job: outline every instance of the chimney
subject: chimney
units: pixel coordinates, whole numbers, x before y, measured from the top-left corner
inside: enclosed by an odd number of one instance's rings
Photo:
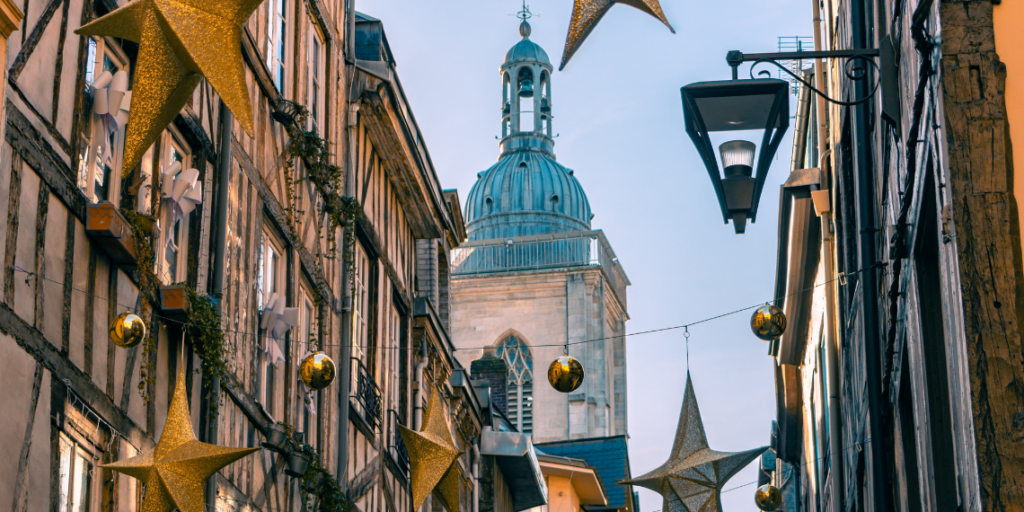
[[[470,371],[472,380],[486,380],[490,387],[490,398],[492,406],[497,408],[505,414],[507,410],[507,382],[508,370],[506,362],[494,354],[493,348],[486,348],[482,358],[472,361]]]

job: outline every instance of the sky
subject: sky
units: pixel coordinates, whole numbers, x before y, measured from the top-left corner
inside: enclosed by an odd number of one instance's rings
[[[788,176],[792,130],[787,134],[766,181],[757,219],[740,237],[723,220],[709,177],[683,126],[679,87],[693,82],[729,79],[726,51],[774,52],[779,36],[811,35],[810,0],[662,0],[661,6],[676,31],[674,35],[656,19],[623,4],[612,7],[563,71],[552,76],[552,107],[557,161],[572,169],[587,193],[594,215],[593,228],[604,230],[633,285],[628,290],[629,333],[681,325],[765,302],[773,298],[777,242],[778,188]],[[457,188],[464,201],[479,172],[497,161],[502,87],[498,71],[506,51],[519,40],[519,0],[357,0],[355,9],[382,20],[401,81],[444,188]],[[689,369],[711,449],[739,452],[768,444],[775,411],[773,371],[767,345],[751,335],[749,311],[690,327]],[[628,337],[627,347],[629,442],[632,473],[636,477],[664,463],[671,449],[684,390],[688,362],[682,330]],[[532,0],[532,40],[543,46],[557,69],[572,9],[572,0]],[[753,484],[722,494],[726,512],[756,511]],[[658,494],[639,487],[641,512],[660,511],[663,501]],[[756,481],[756,461],[731,479],[726,490]]]

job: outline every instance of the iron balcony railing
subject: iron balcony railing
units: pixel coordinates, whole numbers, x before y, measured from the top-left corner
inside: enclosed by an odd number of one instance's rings
[[[398,428],[399,422],[399,416],[396,410],[389,410],[389,421],[391,429],[391,437],[389,451],[393,459],[402,471],[408,474],[411,461],[406,447],[404,441]]]
[[[564,232],[513,238],[472,241],[463,244],[453,252],[452,265],[452,274],[456,276],[478,274],[586,266],[600,267],[624,308],[626,304],[626,288],[630,283],[603,232],[599,230],[589,231]]]
[[[352,358],[353,374],[356,378],[355,395],[359,410],[365,422],[375,431],[380,427],[381,417],[381,391],[375,380],[359,358]]]

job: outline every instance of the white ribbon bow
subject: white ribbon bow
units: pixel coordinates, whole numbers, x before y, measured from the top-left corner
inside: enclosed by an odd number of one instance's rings
[[[128,80],[128,73],[122,70],[112,74],[106,70],[98,76],[91,86],[93,95],[93,112],[100,117],[104,125],[106,135],[104,139],[126,125],[128,121],[132,92],[127,90]],[[104,161],[110,160],[111,155],[110,143],[104,143],[103,154]]]
[[[285,308],[285,299],[276,293],[272,293],[264,306],[260,328],[266,330],[267,336],[267,342],[265,346],[265,351],[275,365],[285,360],[283,353],[275,340],[284,335],[290,328],[298,323],[299,308]]]
[[[172,203],[173,213],[176,220],[185,217],[194,210],[196,205],[202,203],[202,184],[198,181],[199,171],[195,169],[188,169],[182,170],[182,164],[179,160],[170,165],[161,173],[161,196]]]

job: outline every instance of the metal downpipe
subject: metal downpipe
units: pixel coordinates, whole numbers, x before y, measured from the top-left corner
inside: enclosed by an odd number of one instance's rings
[[[224,291],[228,196],[232,161],[233,116],[222,100],[219,111],[221,149],[217,166],[217,184],[213,225],[215,229],[214,250],[214,259],[212,271],[212,294],[217,303],[218,311],[222,310]],[[215,390],[214,399],[207,400],[206,418],[218,418],[217,420],[207,422],[206,441],[214,444],[218,438],[220,379],[215,377],[211,381],[211,388]],[[208,480],[206,487],[206,504],[208,510],[216,510],[218,473]]]

